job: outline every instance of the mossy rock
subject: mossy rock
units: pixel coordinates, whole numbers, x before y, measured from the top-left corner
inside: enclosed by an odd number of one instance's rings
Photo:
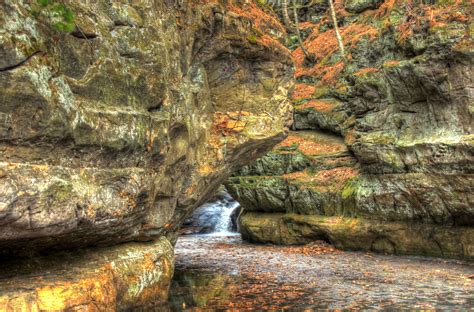
[[[395,254],[405,254],[444,257],[453,257],[465,259],[474,259],[474,227],[455,227],[423,224],[417,223],[375,222],[367,219],[318,216],[308,216],[293,214],[244,212],[240,218],[240,225],[242,236],[245,240],[261,243],[270,243],[286,245],[304,244],[319,240],[326,240],[339,249],[370,251]]]
[[[383,0],[347,0],[344,2],[344,6],[346,10],[352,13],[360,13],[366,10],[371,9],[376,9],[382,2],[383,4]]]

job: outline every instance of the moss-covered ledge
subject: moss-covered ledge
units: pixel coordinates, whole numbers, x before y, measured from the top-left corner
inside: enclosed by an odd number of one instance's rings
[[[455,227],[416,223],[389,222],[375,221],[359,218],[330,217],[324,216],[275,213],[266,213],[246,212],[241,215],[240,222],[240,227],[243,238],[251,242],[281,244],[286,245],[310,243],[315,240],[326,240],[338,248],[349,250],[371,251],[395,254],[417,255],[474,259],[474,229],[470,227]]]

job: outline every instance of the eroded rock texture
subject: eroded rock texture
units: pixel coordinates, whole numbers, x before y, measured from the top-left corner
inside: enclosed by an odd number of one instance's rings
[[[335,4],[349,61],[345,64],[341,58],[328,13],[313,13],[305,19],[317,22],[301,24],[307,35],[305,43],[309,51],[315,55],[317,63],[308,65],[300,48],[293,52],[298,83],[293,94],[295,131],[271,153],[229,180],[228,189],[242,204],[245,210],[254,212],[241,219],[244,236],[253,241],[272,241],[267,234],[280,226],[285,235],[275,235],[275,243],[308,242],[319,237],[345,248],[468,258],[474,257],[474,158],[472,106],[473,100],[473,58],[472,31],[468,23],[472,8],[467,4],[441,2],[434,4],[415,4],[410,1],[345,1],[345,8],[340,1]],[[288,213],[279,217],[256,212]],[[341,228],[354,235],[341,235]],[[328,142],[327,135],[336,138]],[[337,215],[346,219],[338,222]]]
[[[132,306],[155,296],[159,299],[165,297],[172,270],[172,252],[170,248],[180,224],[192,210],[207,200],[234,170],[260,156],[285,137],[292,118],[287,92],[292,83],[290,53],[279,42],[285,31],[276,19],[264,13],[253,4],[236,1],[133,1],[64,1],[65,5],[75,13],[75,29],[71,32],[57,31],[52,26],[51,8],[39,8],[35,1],[6,1],[0,3],[0,253],[3,261],[20,255],[65,250],[50,266],[42,257],[24,266],[38,266],[37,270],[22,270],[23,261],[17,268],[0,271],[0,310],[114,310]],[[69,251],[90,246],[100,246],[93,251],[76,253]],[[101,246],[128,243],[117,247],[110,253]],[[48,278],[44,282],[36,280],[48,270]],[[11,271],[24,274],[13,279],[7,272]],[[65,275],[64,263],[70,263],[71,272]],[[157,241],[155,245],[126,242]],[[161,259],[169,259],[160,267]]]
[[[174,268],[174,260],[173,247],[164,236],[155,241],[148,243],[129,243],[97,250],[83,250],[73,253],[66,253],[20,260],[15,260],[10,263],[2,263],[2,275],[0,281],[0,311],[112,311],[123,310],[133,307],[150,307],[165,302],[168,297],[168,291]]]
[[[0,126],[0,244],[2,252],[27,249],[72,247],[115,243],[133,240],[146,240],[173,232],[186,215],[210,196],[218,186],[235,168],[259,156],[285,136],[290,117],[286,94],[291,74],[287,51],[272,37],[261,39],[253,28],[257,8],[250,4],[245,8],[233,3],[224,6],[214,3],[199,5],[194,2],[149,1],[134,5],[104,2],[88,5],[72,2],[68,4],[76,15],[76,30],[71,33],[54,32],[47,18],[31,16],[29,2],[7,1],[2,4],[1,17]],[[258,27],[281,36],[282,30],[275,20],[259,11]]]

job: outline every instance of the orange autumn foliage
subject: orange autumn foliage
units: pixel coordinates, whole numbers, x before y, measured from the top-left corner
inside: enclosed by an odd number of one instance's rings
[[[251,26],[255,34],[255,37],[252,36],[250,41],[254,40],[259,43],[268,48],[279,51],[286,54],[290,53],[288,49],[282,44],[279,41],[275,36],[269,34],[279,33],[283,35],[286,34],[286,30],[280,22],[277,17],[268,13],[263,11],[255,2],[251,1],[243,5],[238,6],[233,4],[229,5],[230,12],[231,12],[249,20]]]
[[[327,154],[332,153],[341,152],[345,150],[345,145],[339,145],[321,142],[303,138],[303,137],[295,135],[290,135],[282,142],[277,145],[277,148],[287,148],[291,147],[296,146],[298,150],[307,155],[312,155]]]
[[[300,23],[299,24],[299,28],[301,29],[314,28],[318,26],[318,24],[315,24],[311,22],[302,22]]]
[[[374,18],[381,18],[388,17],[392,11],[396,9],[404,13],[405,20],[397,26],[397,30],[400,43],[406,40],[420,29],[422,24],[428,23],[431,28],[436,27],[443,27],[452,22],[457,22],[466,23],[470,20],[470,16],[472,8],[472,0],[471,1],[471,10],[464,0],[453,0],[443,4],[426,4],[415,2],[412,0],[387,0],[376,10],[370,10],[362,14],[366,17],[366,23]]]
[[[308,171],[308,170],[291,173],[283,175],[284,178],[290,180],[294,180],[301,183],[305,183],[312,184],[313,187],[331,187],[337,190],[343,188],[344,184],[350,179],[358,176],[358,172],[356,169],[349,167],[340,167],[332,169],[326,170],[321,170],[314,174]]]
[[[357,72],[353,74],[356,76],[362,76],[366,74],[371,73],[380,72],[380,69],[374,68],[365,68],[360,70]]]
[[[468,12],[462,13],[464,7],[459,0],[455,2],[457,3],[447,6],[420,5],[407,8],[407,17],[403,23],[398,26],[399,36],[399,41],[402,42],[406,41],[409,37],[414,35],[421,28],[423,23],[428,23],[431,28],[438,27],[446,27],[449,23],[456,22],[467,23],[470,18]],[[409,2],[404,5],[409,7]]]
[[[267,33],[271,29],[276,30],[282,33],[286,33],[285,29],[276,16],[273,16],[263,11],[257,6],[255,2],[252,1],[244,6],[237,6],[232,4],[229,8],[231,12],[235,13],[252,21],[252,26],[259,30],[263,33]]]
[[[282,44],[277,40],[269,35],[265,34],[256,40],[259,42],[264,46],[273,50],[277,50],[282,51],[285,53],[289,53],[289,50]]]
[[[338,44],[334,30],[329,30],[321,34],[318,29],[314,29],[313,33],[305,40],[305,45],[309,52],[314,55],[321,61],[310,67],[305,67],[305,57],[303,52],[300,47],[294,51],[292,55],[296,68],[295,77],[308,76],[314,76],[322,78],[319,85],[325,85],[330,83],[334,83],[337,77],[342,71],[344,67],[344,63],[340,61],[334,64],[327,64],[323,60],[327,60],[334,54],[339,52]],[[345,46],[353,49],[362,38],[367,37],[372,41],[377,37],[378,33],[377,29],[369,25],[354,23],[341,28],[341,33]]]
[[[356,141],[355,131],[356,130],[352,129],[351,130],[347,132],[344,138],[345,144],[347,145],[351,145],[355,143]]]
[[[337,18],[343,18],[351,15],[350,13],[345,10],[345,6],[344,4],[345,0],[334,0],[334,6]]]
[[[297,101],[298,100],[310,98],[314,93],[316,90],[316,88],[307,84],[303,83],[298,83],[300,84],[296,84],[291,96],[292,96],[292,99]]]
[[[326,254],[330,254],[343,253],[339,250],[333,246],[326,243],[322,241],[315,241],[309,244],[301,246],[289,246],[285,248],[279,249],[285,253],[296,254],[300,254],[308,256],[312,256]]]
[[[399,65],[401,62],[402,61],[392,60],[390,61],[386,61],[384,64],[384,66],[389,66],[387,67],[395,66]]]
[[[422,31],[425,25],[429,25],[430,31],[434,31],[438,28],[448,27],[450,23],[457,22],[465,24],[469,22],[472,11],[472,1],[455,0],[434,4],[423,4],[413,0],[386,0],[376,9],[366,11],[358,15],[347,12],[344,8],[344,0],[335,0],[335,5],[337,18],[342,21],[348,17],[358,17],[340,29],[344,45],[348,52],[346,56],[349,61],[352,59],[351,50],[357,47],[358,43],[364,38],[373,41],[387,29],[393,27],[398,42],[403,43],[416,33]],[[305,41],[305,46],[309,53],[315,56],[317,60],[316,64],[308,66],[305,62],[305,55],[300,47],[291,53],[296,68],[295,77],[313,77],[318,79],[313,87],[317,89],[328,86],[339,88],[344,86],[339,79],[343,72],[345,65],[341,59],[336,56],[339,51],[335,32],[331,27],[329,13],[316,24],[308,22],[303,23],[301,28],[312,31]],[[294,100],[309,99],[314,92],[308,93],[295,92]],[[355,75],[360,76],[380,70],[376,68],[365,68],[358,71]],[[391,19],[392,13],[402,17],[394,20]],[[328,25],[330,30],[322,32]]]
[[[303,104],[297,106],[294,108],[301,109],[312,108],[317,111],[322,112],[328,112],[332,111],[335,107],[336,106],[333,101],[325,100],[311,100]]]

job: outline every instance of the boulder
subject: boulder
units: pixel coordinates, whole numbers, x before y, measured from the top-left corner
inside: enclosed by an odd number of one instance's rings
[[[64,252],[60,255],[38,256],[34,258],[25,259],[2,263],[2,271],[0,275],[0,311],[111,311],[122,310],[132,307],[144,307],[162,304],[167,300],[168,292],[174,268],[174,258],[173,247],[167,239],[163,237],[154,242],[146,243],[131,243],[97,249],[78,250],[73,252]]]
[[[252,242],[291,245],[305,244],[319,240],[326,241],[341,249],[379,252],[391,254],[406,254],[469,259],[474,259],[474,229],[470,227],[461,227],[439,226],[434,225],[398,222],[383,222],[360,218],[352,218],[336,216],[306,215],[271,213],[262,213],[248,212],[241,215],[240,220],[240,230],[244,239]]]

